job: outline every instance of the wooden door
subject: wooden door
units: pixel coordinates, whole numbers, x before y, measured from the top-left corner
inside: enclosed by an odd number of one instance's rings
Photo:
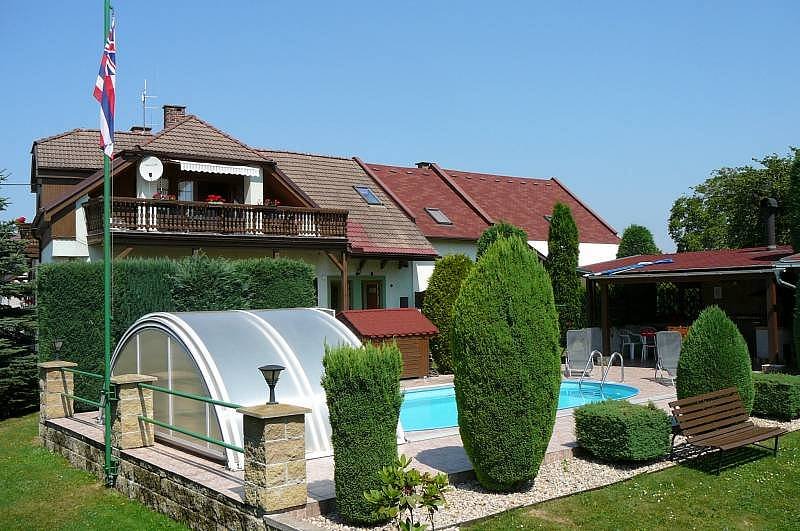
[[[375,309],[382,308],[382,281],[372,280],[362,281],[362,305],[363,309]]]

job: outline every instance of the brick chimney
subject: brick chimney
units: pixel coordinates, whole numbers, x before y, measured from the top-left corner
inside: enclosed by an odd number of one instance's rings
[[[186,115],[186,106],[174,105],[163,105],[163,127],[167,128],[182,120]]]

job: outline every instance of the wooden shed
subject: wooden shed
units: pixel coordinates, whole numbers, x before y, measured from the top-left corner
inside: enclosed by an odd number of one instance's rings
[[[373,343],[380,343],[395,340],[403,356],[403,369],[402,378],[426,377],[429,372],[429,338],[438,333],[437,327],[418,310],[413,308],[397,308],[390,309],[350,310],[337,313],[337,317],[345,324],[363,341],[369,341]]]

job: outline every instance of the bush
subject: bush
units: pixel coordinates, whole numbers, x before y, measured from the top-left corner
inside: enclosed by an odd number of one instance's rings
[[[245,288],[245,301],[248,308],[257,309],[312,307],[318,305],[314,287],[315,270],[312,266],[302,261],[283,258],[275,259],[247,259],[233,262],[234,268],[241,278]]]
[[[548,238],[548,256],[545,263],[552,283],[555,303],[559,318],[560,342],[565,345],[566,330],[583,328],[583,301],[581,291],[581,282],[577,272],[579,252],[579,236],[577,227],[568,206],[558,202],[554,207],[550,222]]]
[[[452,373],[453,364],[449,338],[452,308],[461,288],[463,281],[472,268],[473,262],[466,256],[462,254],[457,254],[444,257],[436,261],[435,269],[429,281],[422,309],[422,313],[431,320],[440,332],[430,340],[430,350],[437,370],[441,373]]]
[[[753,408],[754,415],[785,420],[800,418],[800,376],[781,374],[771,374],[753,373],[755,394]]]
[[[656,245],[652,234],[648,228],[640,225],[632,224],[625,229],[621,238],[616,258],[622,258],[630,256],[657,254],[661,252]]]
[[[527,242],[527,233],[522,229],[514,225],[504,221],[500,222],[486,229],[479,238],[477,242],[477,249],[476,256],[479,260],[482,256],[495,241],[504,238],[517,237]]]
[[[536,476],[553,430],[560,386],[560,357],[557,317],[549,278],[538,258],[519,237],[496,241],[469,274],[454,305],[451,335],[459,425],[462,441],[480,483],[489,490],[501,491],[513,489]]]
[[[244,283],[242,278],[229,260],[217,258],[213,259],[203,255],[198,255],[179,261],[175,272],[172,276],[173,287],[171,291],[176,311],[232,310],[246,308]]]
[[[35,329],[34,310],[29,308],[19,308],[1,307],[0,312],[0,419],[22,414],[35,410],[39,403],[37,359],[34,348]]]
[[[635,405],[623,400],[607,400],[602,402],[587,404],[576,409],[574,413],[576,437],[579,445],[597,457],[611,461],[642,461],[655,459],[666,455],[670,449],[671,422],[668,414],[651,403],[647,405]]]
[[[752,410],[754,395],[752,371],[747,344],[736,326],[718,306],[710,306],[701,312],[690,328],[682,347],[677,369],[676,390],[679,399],[695,396],[731,387],[737,387],[744,406],[748,413]]]
[[[367,344],[360,348],[347,346],[327,347],[323,361],[324,371],[322,385],[326,392],[334,453],[334,476],[337,512],[350,523],[371,524],[383,520],[362,493],[381,488],[380,472],[383,468],[392,466],[397,457],[396,434],[402,398],[399,381],[402,369],[401,353],[394,343],[377,345]]]

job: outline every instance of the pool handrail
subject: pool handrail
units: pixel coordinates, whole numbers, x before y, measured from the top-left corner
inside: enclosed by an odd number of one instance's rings
[[[586,365],[580,376],[579,381],[579,388],[580,388],[585,377],[588,372],[590,372],[589,365],[593,365],[593,361],[597,355],[600,361],[599,365],[602,372],[603,362],[603,357],[602,353],[598,350],[594,350],[589,354]]]
[[[602,392],[603,385],[605,384],[609,372],[615,358],[617,356],[620,360],[621,373],[620,382],[624,382],[624,360],[622,355],[618,352],[614,352],[610,357],[609,361],[605,368],[601,381],[600,387]]]

